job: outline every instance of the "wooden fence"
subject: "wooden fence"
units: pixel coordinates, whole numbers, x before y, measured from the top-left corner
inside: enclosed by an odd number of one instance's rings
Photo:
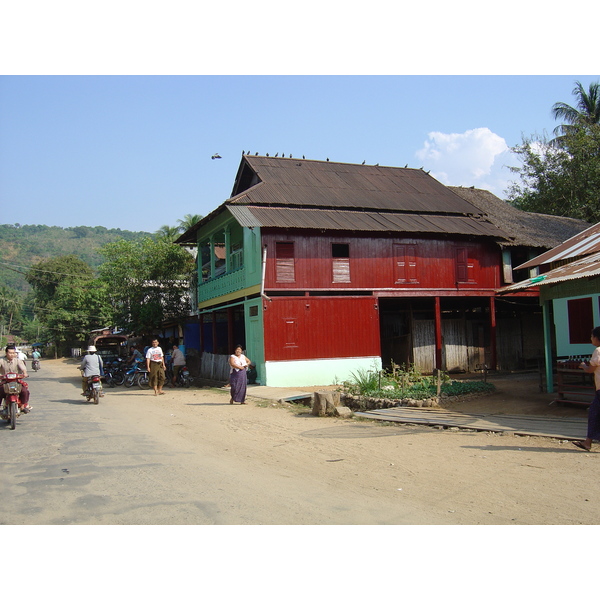
[[[219,381],[228,381],[230,369],[229,360],[229,355],[222,355],[203,352],[202,354],[200,368],[200,378]]]

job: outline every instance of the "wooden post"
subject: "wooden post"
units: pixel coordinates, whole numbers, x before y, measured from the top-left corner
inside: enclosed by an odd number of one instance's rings
[[[442,369],[442,334],[441,311],[441,306],[440,297],[435,297],[435,369]]]
[[[494,296],[490,296],[490,301],[490,363],[489,367],[493,370],[497,370],[497,353],[496,326],[495,301]],[[484,358],[484,363],[488,364],[487,363]]]

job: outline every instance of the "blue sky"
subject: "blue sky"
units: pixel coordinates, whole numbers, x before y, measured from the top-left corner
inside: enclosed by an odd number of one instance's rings
[[[264,0],[249,10],[237,2],[200,3],[189,0],[149,3],[136,0],[105,0],[102,4],[24,0],[3,7],[3,29],[0,39],[0,191],[0,222],[67,226],[92,225],[152,232],[189,214],[207,214],[229,197],[242,151],[303,156],[311,159],[424,168],[445,184],[483,187],[503,198],[513,176],[505,166],[518,163],[509,148],[521,142],[522,135],[550,133],[557,124],[550,115],[554,101],[573,102],[572,90],[577,79],[586,85],[598,79],[595,36],[580,35],[580,4],[591,20],[600,10],[575,0],[559,19],[540,1],[505,0],[500,11],[471,0],[420,5],[373,0],[367,5],[330,0],[305,0],[300,4]],[[561,39],[550,50],[546,41],[559,30]],[[210,160],[215,151],[223,158]]]
[[[513,176],[505,166],[518,163],[509,148],[520,142],[523,134],[550,133],[556,125],[550,110],[554,101],[574,102],[571,92],[577,79],[586,86],[599,77],[581,75],[549,76],[170,76],[4,76],[0,78],[0,203],[13,208],[0,214],[2,223],[39,224],[67,226],[94,225],[140,231],[154,231],[164,224],[173,225],[187,213],[205,215],[229,197],[242,151],[299,156],[319,160],[401,166],[422,167],[445,184],[483,187],[502,197]],[[210,159],[216,151],[223,157],[219,160]]]

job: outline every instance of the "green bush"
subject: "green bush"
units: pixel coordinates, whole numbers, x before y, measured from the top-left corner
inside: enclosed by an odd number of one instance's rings
[[[352,378],[341,385],[340,391],[345,394],[354,396],[398,400],[409,398],[417,400],[437,396],[437,375],[422,375],[413,365],[408,367],[393,365],[392,374],[375,369],[369,370],[359,369],[351,374]],[[443,373],[441,379],[440,393],[449,396],[454,396],[492,391],[496,388],[490,383],[479,381],[462,381],[452,380],[447,374]]]

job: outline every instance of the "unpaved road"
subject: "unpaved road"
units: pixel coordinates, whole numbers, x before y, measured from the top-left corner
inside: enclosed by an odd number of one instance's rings
[[[96,407],[81,398],[77,365],[68,359],[42,362],[42,370],[29,377],[34,411],[21,417],[14,432],[0,422],[0,505],[13,507],[0,515],[1,524],[277,524],[598,524],[600,520],[600,451],[584,453],[554,439],[443,430],[432,428],[296,415],[285,407],[265,406],[251,400],[247,406],[229,405],[226,391],[211,389],[168,390],[164,396],[155,397],[152,391],[120,388],[109,389]]]

